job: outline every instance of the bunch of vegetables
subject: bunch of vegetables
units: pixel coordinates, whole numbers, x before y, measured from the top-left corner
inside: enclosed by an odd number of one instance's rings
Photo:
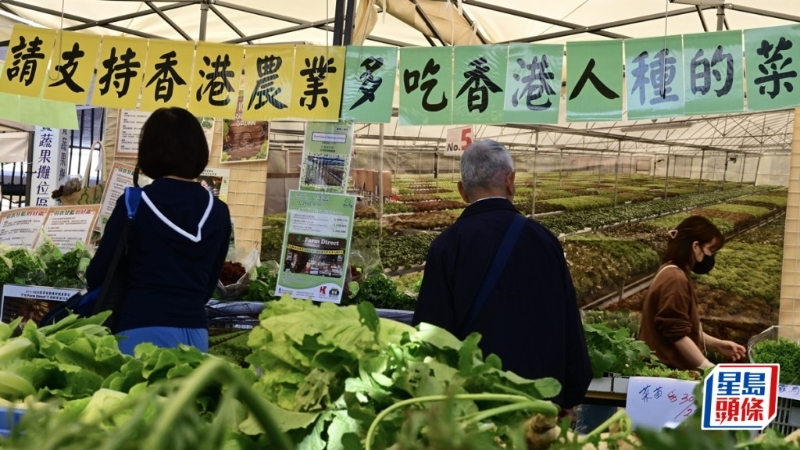
[[[780,364],[780,369],[779,382],[786,384],[800,384],[800,346],[796,343],[781,337],[776,340],[764,340],[753,345],[751,353],[753,362],[763,364]]]
[[[0,254],[0,284],[12,284],[50,286],[64,288],[81,288],[86,286],[82,278],[84,272],[89,263],[90,254],[82,244],[77,243],[74,249],[66,253],[61,252],[51,241],[46,241],[33,252],[23,248],[9,248],[4,252]]]

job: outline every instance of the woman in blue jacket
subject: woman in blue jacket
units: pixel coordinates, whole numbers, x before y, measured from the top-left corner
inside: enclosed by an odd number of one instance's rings
[[[231,221],[227,205],[216,198],[196,181],[209,161],[209,150],[204,133],[197,119],[185,109],[172,107],[156,110],[143,125],[138,151],[138,168],[154,182],[143,189],[141,202],[128,239],[129,274],[127,292],[115,326],[118,335],[126,337],[119,343],[123,353],[132,354],[134,347],[141,342],[150,342],[160,347],[175,347],[180,344],[192,345],[205,352],[208,348],[208,334],[205,304],[211,298],[226,258],[231,230]],[[126,220],[126,207],[121,197],[106,225],[101,243],[86,273],[88,285],[92,288],[101,286]]]

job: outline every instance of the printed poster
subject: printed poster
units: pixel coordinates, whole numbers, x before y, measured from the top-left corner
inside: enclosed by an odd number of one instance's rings
[[[177,107],[186,108],[188,101],[190,76],[194,57],[195,43],[158,39],[150,39],[146,67],[144,67],[144,81],[142,89],[140,109],[146,111],[152,111],[164,107]]]
[[[116,205],[118,200],[123,195],[125,187],[133,186],[133,175],[135,167],[115,162],[111,169],[108,181],[103,192],[100,208],[99,217],[94,228],[99,231],[103,230]]]
[[[421,47],[400,49],[400,62],[399,125],[432,125],[451,124],[453,119],[453,70],[452,65],[453,59],[452,46],[428,48]]]
[[[100,210],[100,205],[81,205],[77,206],[50,207],[43,223],[43,234],[48,238],[63,252],[68,252],[73,249],[77,242],[88,244],[97,218]],[[38,235],[34,247],[35,249],[45,241]]]
[[[310,122],[306,124],[306,129],[300,176],[300,189],[333,192],[345,192],[353,148],[354,127],[352,122],[327,123],[323,122]]]
[[[97,70],[96,79],[91,97],[91,104],[95,106],[124,109],[135,109],[138,104],[143,81],[143,71],[147,57],[148,39],[133,38],[105,35],[102,41],[99,59],[96,66]]]
[[[6,62],[3,75],[0,79],[0,92],[39,98],[42,88],[46,78],[48,66],[56,37],[56,30],[20,25],[15,25],[7,47]]]
[[[33,161],[31,177],[31,205],[39,207],[52,206],[57,202],[52,197],[52,192],[58,188],[58,184],[66,173],[65,163],[69,149],[69,140],[68,133],[62,130],[36,126],[33,138]]]
[[[198,178],[199,183],[206,189],[223,202],[227,202],[227,198],[230,178],[230,169],[214,168],[206,168]]]
[[[506,76],[506,61],[508,53],[508,47],[504,45],[489,45],[485,46],[456,46],[454,50],[453,117],[452,124],[480,124],[499,123],[503,122],[504,108],[504,95]]]
[[[11,246],[32,249],[40,230],[44,223],[48,211],[48,207],[29,207],[8,210],[0,212],[0,242]]]
[[[504,104],[504,119],[494,123],[533,123],[558,124],[560,108],[562,71],[564,59],[563,54],[564,50],[563,45],[529,44],[512,44],[508,46],[507,65],[507,72],[504,82],[505,89]]]
[[[101,36],[84,33],[65,31],[60,31],[57,35],[54,48],[53,61],[45,84],[44,99],[62,102],[69,102],[79,105],[86,104],[101,42]]]
[[[244,91],[246,100],[241,117],[246,121],[257,121],[285,119],[290,117],[290,108],[293,103],[293,96],[292,84],[295,61],[294,56],[295,50],[294,45],[267,45],[263,46],[246,46]]]
[[[124,109],[119,111],[117,127],[117,145],[115,151],[116,157],[126,157],[133,158],[137,157],[139,141],[142,129],[145,123],[152,113],[145,111],[128,110]]]
[[[17,318],[22,317],[19,330],[23,329],[28,320],[38,323],[48,312],[80,291],[80,289],[58,288],[39,286],[26,286],[10,284],[4,284],[2,288],[2,298],[0,302],[0,322],[9,323]]]
[[[234,119],[223,119],[223,142],[220,157],[220,163],[232,163],[262,161],[267,160],[269,144],[269,123],[265,121],[246,121],[242,119],[243,93],[240,93]]]
[[[350,195],[291,190],[289,196],[286,226],[284,232],[283,248],[276,290],[276,296],[288,293],[297,298],[305,298],[317,301],[340,303],[346,279],[356,198]]]

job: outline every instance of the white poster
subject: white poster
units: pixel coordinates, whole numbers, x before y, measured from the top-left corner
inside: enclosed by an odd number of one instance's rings
[[[104,190],[100,208],[99,217],[94,228],[98,230],[103,230],[107,221],[114,209],[119,198],[123,195],[125,187],[133,186],[133,175],[135,167],[115,162],[110,170],[109,177]]]
[[[119,112],[117,128],[117,138],[116,155],[123,157],[135,157],[138,153],[138,145],[142,128],[145,123],[152,113],[150,112],[123,109]]]
[[[40,207],[54,206],[56,202],[52,197],[52,192],[58,188],[60,164],[63,154],[69,151],[69,145],[68,136],[64,138],[67,133],[61,130],[37,126],[34,133],[31,195],[30,205]]]
[[[79,205],[77,206],[63,206],[50,208],[44,221],[43,232],[62,252],[67,252],[73,249],[77,242],[88,244],[96,220],[100,209],[100,205]],[[45,241],[38,235],[34,248],[40,245]]]
[[[635,428],[642,427],[659,430],[663,428],[674,428],[696,411],[694,390],[698,383],[697,381],[678,380],[669,378],[643,377],[631,377],[628,385],[626,407]]]
[[[28,132],[8,132],[4,133],[0,133],[0,163],[9,163],[26,162],[26,160],[30,135]]]
[[[30,207],[28,208],[19,208],[0,212],[0,242],[16,247],[29,248],[33,248],[34,244],[48,212],[48,208],[44,207]]]

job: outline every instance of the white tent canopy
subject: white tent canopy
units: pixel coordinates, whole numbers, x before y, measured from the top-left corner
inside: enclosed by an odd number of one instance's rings
[[[557,2],[450,0],[295,0],[288,2],[244,0],[158,0],[146,2],[137,0],[0,0],[0,41],[8,40],[15,22],[101,34],[259,44],[299,42],[333,46],[337,2],[345,16],[352,18],[358,10],[362,15],[353,19],[357,26],[350,41],[367,45],[428,46],[444,44],[526,42],[561,43],[569,41],[635,38],[716,31],[718,24],[724,29],[742,29],[784,25],[800,22],[800,3],[783,0],[741,0],[726,4],[719,0],[562,0]],[[747,153],[788,152],[791,147],[793,110],[766,113],[660,119],[657,123],[672,122],[669,129],[638,131],[624,129],[637,122],[593,123],[567,123],[563,116],[557,126],[478,126],[475,138],[494,138],[509,144],[530,147],[532,132],[539,131],[539,145],[544,148],[591,150],[616,150],[621,143],[623,151],[666,152],[694,155],[705,149]],[[399,126],[395,117],[386,128],[386,145],[390,147],[441,146],[446,134],[443,126]],[[358,131],[359,144],[377,145],[378,125],[370,125]],[[275,129],[286,129],[288,135],[296,135],[296,126],[286,124]]]

